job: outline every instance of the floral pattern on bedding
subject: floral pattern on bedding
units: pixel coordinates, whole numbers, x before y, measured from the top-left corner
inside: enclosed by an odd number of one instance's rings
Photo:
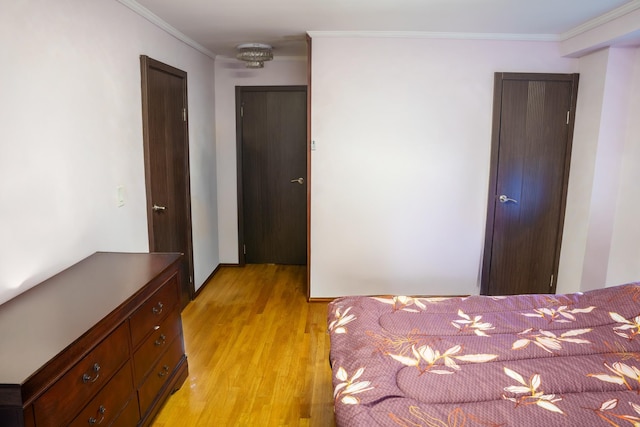
[[[640,426],[640,282],[567,295],[527,295],[496,297],[483,296],[431,298],[401,296],[381,297],[345,297],[336,299],[329,304],[328,329],[330,335],[336,421],[338,426],[349,427],[382,425],[420,427],[507,426]]]

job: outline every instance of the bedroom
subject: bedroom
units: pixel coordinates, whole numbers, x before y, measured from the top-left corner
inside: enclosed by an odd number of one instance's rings
[[[640,152],[640,104],[640,55],[638,47],[603,49],[577,57],[563,57],[596,47],[609,40],[638,34],[640,23],[637,10],[563,42],[373,38],[314,37],[314,67],[319,67],[312,91],[319,91],[312,126],[317,145],[312,171],[312,297],[322,298],[344,293],[456,293],[477,293],[486,205],[493,71],[579,72],[581,77],[559,287],[560,292],[583,290],[629,281],[640,276],[640,225],[635,214],[640,206],[636,185],[640,178],[635,162]],[[3,5],[2,41],[4,54],[2,102],[3,153],[0,168],[3,202],[1,232],[5,244],[0,255],[0,300],[5,301],[96,250],[141,251],[148,250],[141,137],[139,55],[144,54],[186,70],[189,75],[191,183],[196,288],[200,287],[219,264],[237,263],[237,231],[233,85],[306,84],[306,62],[300,58],[273,60],[258,74],[238,73],[231,60],[215,60],[185,44],[117,1],[52,3],[27,1]],[[328,111],[339,92],[360,100],[356,106],[345,103],[349,114]],[[376,135],[366,133],[367,124],[382,117],[391,124]],[[115,200],[117,187],[125,187],[125,205],[119,208]],[[403,104],[414,116],[398,117],[394,106]],[[379,161],[388,157],[385,174],[379,173]],[[439,184],[417,189],[415,185],[425,181]],[[422,286],[424,282],[439,283],[433,290]],[[416,45],[429,56],[415,56]],[[373,102],[381,97],[395,104]],[[423,111],[437,119],[425,121]]]
[[[567,53],[584,51],[612,39],[630,37],[638,31],[637,11],[561,43],[490,40],[448,40],[424,38],[314,37],[316,76],[313,91],[317,91],[312,127],[317,145],[311,169],[312,200],[311,295],[318,298],[358,292],[377,293],[438,293],[438,289],[422,289],[420,283],[438,281],[454,294],[477,293],[486,207],[491,114],[492,73],[498,70],[581,72],[581,80],[558,291],[564,292],[623,282],[639,275],[637,239],[640,229],[632,213],[640,202],[635,191],[638,124],[627,118],[637,116],[638,50],[632,47],[605,49],[576,58],[563,57]],[[143,168],[141,163],[138,56],[142,53],[185,69],[189,76],[192,211],[194,243],[195,285],[198,289],[219,263],[237,263],[237,230],[233,85],[306,84],[306,63],[302,58],[276,59],[258,73],[237,72],[225,57],[216,61],[184,44],[116,1],[89,6],[66,2],[55,7],[22,1],[8,15],[19,16],[3,26],[4,39],[21,34],[6,47],[4,103],[5,147],[3,158],[3,234],[9,242],[0,256],[0,301],[10,298],[96,250],[147,251]],[[345,115],[328,113],[321,95],[344,92],[354,76],[395,103],[407,105],[414,116],[399,117],[391,106],[374,102],[375,92],[351,84],[347,93],[367,100],[350,107],[350,122],[339,120]],[[372,137],[360,123],[363,114],[390,124]],[[448,184],[421,188],[423,196],[414,198],[417,183],[443,181]],[[118,186],[124,187],[125,205],[119,208],[114,201]],[[391,154],[384,175],[377,168],[377,162]],[[436,120],[423,123],[421,112],[434,113]],[[347,188],[358,189],[359,197],[346,199]],[[429,55],[411,56],[417,45]],[[326,66],[345,78],[324,73]],[[372,49],[378,54],[357,56]],[[394,82],[381,88],[379,81]],[[379,195],[392,196],[386,203]]]

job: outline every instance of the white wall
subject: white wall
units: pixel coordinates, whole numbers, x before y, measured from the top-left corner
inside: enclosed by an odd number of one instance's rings
[[[634,49],[625,48],[606,48],[580,58],[580,84],[570,179],[569,183],[565,231],[561,256],[558,292],[564,292],[602,288],[607,282],[617,204],[621,183],[621,166],[626,153],[627,125],[629,121],[629,105],[632,94]]]
[[[578,104],[567,203],[567,209],[557,289],[558,293],[581,291],[640,280],[640,251],[637,242],[640,237],[640,225],[637,214],[640,203],[640,195],[637,190],[638,175],[637,161],[640,151],[640,122],[636,119],[640,114],[640,27],[640,9],[564,41],[561,47],[563,54],[579,58],[580,85],[578,93]]]
[[[312,138],[316,144],[311,166],[311,297],[330,297],[349,294],[478,294],[486,214],[491,136],[494,72],[549,72],[568,73],[577,71],[577,60],[561,58],[557,43],[420,39],[323,37],[312,34]]]
[[[0,147],[0,302],[8,299],[96,251],[148,251],[142,134],[139,54],[145,54],[188,72],[194,255],[196,285],[200,285],[219,263],[217,240],[216,189],[213,112],[214,61],[164,32],[116,1],[63,0],[54,2],[42,0],[25,0],[16,2],[3,2],[0,18],[0,44],[3,56],[0,74],[0,127],[2,134]],[[125,206],[116,207],[116,188],[125,187]]]
[[[640,157],[640,97],[640,47],[624,53],[631,56],[632,70],[631,83],[628,87],[629,106],[628,110],[625,142],[620,175],[620,184],[617,190],[616,213],[612,236],[606,283],[612,285],[640,280],[640,222],[639,218],[640,208],[640,193],[639,189],[640,173],[639,161]]]
[[[561,293],[574,292],[581,289],[589,226],[589,214],[591,206],[595,168],[600,130],[606,71],[609,50],[601,50],[580,59],[580,76],[570,171],[563,239],[557,285],[557,291]]]
[[[215,63],[216,138],[218,195],[220,259],[222,263],[234,264],[239,262],[238,252],[237,170],[236,141],[235,86],[272,86],[307,85],[307,65],[306,58],[297,58],[279,59],[275,50],[276,59],[266,63],[264,68],[254,70],[246,69],[244,65],[235,59],[217,57]]]

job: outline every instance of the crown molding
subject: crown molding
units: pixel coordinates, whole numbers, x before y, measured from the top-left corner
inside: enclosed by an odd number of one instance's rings
[[[134,0],[116,0],[161,29],[181,41],[214,60],[217,55],[208,49],[185,35],[162,19],[143,6],[138,3]]]
[[[402,31],[308,31],[308,36],[319,38],[346,38],[350,37],[355,38],[373,38],[377,37],[392,38],[448,39],[471,40],[494,40],[517,41],[530,41],[561,42],[598,27],[619,18],[640,8],[640,0],[634,0],[626,4],[586,22],[563,33],[559,34],[520,34],[498,33],[469,33]]]
[[[559,35],[559,40],[564,41],[583,33],[598,27],[623,16],[640,8],[640,0],[634,0],[609,12],[599,16]]]
[[[467,33],[445,32],[397,31],[306,31],[311,38],[399,38],[432,39],[483,40],[558,42],[564,41],[614,20],[640,8],[640,0],[635,0],[560,34],[521,34],[499,33]],[[210,58],[215,59],[217,55],[205,47],[193,40],[141,5],[134,0],[116,0],[161,29]]]
[[[518,34],[496,33],[466,33],[444,32],[398,31],[308,31],[307,34],[313,38],[403,38],[426,39],[447,39],[470,40],[492,40],[515,41],[532,41],[555,42],[559,41],[559,37],[554,34]]]

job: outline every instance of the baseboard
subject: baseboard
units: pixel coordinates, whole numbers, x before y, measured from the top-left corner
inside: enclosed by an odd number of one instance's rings
[[[195,291],[197,292],[195,292],[192,300],[195,300],[204,289],[211,281],[221,268],[226,267],[240,267],[240,265],[238,264],[232,264],[220,263],[207,278],[204,282],[202,286]]]
[[[319,298],[311,297],[307,299],[309,303],[327,303],[332,301],[336,299],[337,298],[326,298],[328,297]]]

